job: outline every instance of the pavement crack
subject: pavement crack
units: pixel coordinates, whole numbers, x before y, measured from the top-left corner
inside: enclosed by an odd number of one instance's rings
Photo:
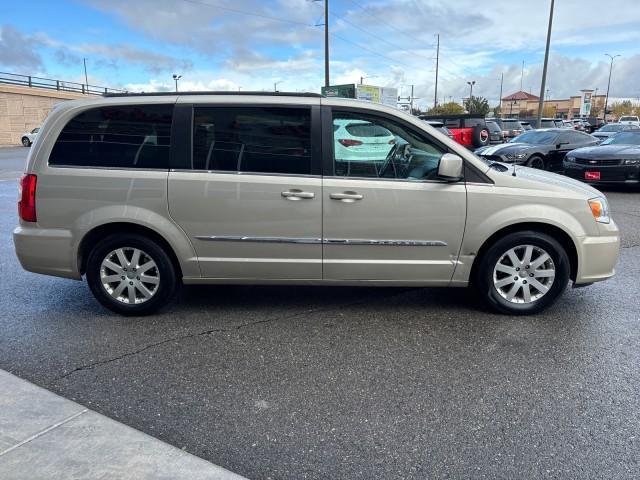
[[[62,380],[78,372],[91,369],[123,359],[128,357],[137,355],[147,350],[172,342],[179,342],[186,339],[201,336],[207,336],[215,333],[232,332],[257,325],[264,324],[280,320],[285,320],[304,315],[325,311],[329,311],[336,308],[342,308],[363,303],[367,300],[364,300],[350,303],[338,307],[334,307],[323,309],[322,308],[306,310],[288,315],[274,317],[241,324],[232,327],[211,329],[200,332],[183,335],[167,339],[149,344],[134,351],[124,353],[115,357],[102,360],[79,366],[73,369],[68,372],[53,379],[52,383]]]

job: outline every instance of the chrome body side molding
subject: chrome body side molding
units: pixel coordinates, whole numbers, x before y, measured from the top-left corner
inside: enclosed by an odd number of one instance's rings
[[[408,246],[447,246],[446,242],[435,240],[400,240],[386,239],[382,240],[370,239],[346,239],[328,238],[322,239],[318,238],[298,237],[270,237],[236,236],[220,236],[214,235],[210,236],[202,235],[194,238],[205,241],[220,241],[224,242],[233,241],[245,242],[268,243],[288,243],[311,244],[346,245],[367,245]]]

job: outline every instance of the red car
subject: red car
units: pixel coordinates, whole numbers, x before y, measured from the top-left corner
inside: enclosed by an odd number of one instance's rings
[[[483,117],[470,114],[461,114],[459,115],[439,115],[434,116],[426,115],[421,115],[419,118],[428,122],[442,122],[446,128],[450,131],[455,141],[470,149],[476,149],[490,144],[490,132]]]

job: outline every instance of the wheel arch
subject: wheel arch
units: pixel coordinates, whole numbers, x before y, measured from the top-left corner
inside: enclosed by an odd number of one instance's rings
[[[87,232],[83,237],[79,245],[78,252],[78,264],[81,275],[85,273],[87,260],[90,250],[94,246],[103,238],[109,235],[119,233],[127,233],[143,235],[155,241],[167,253],[180,279],[183,275],[182,268],[174,249],[168,241],[158,232],[148,227],[134,223],[118,221],[99,225]]]
[[[472,281],[475,277],[477,269],[481,259],[491,245],[501,238],[509,234],[521,231],[533,231],[543,233],[549,235],[561,244],[567,253],[570,261],[570,277],[572,281],[575,281],[578,269],[578,253],[576,244],[569,234],[559,227],[548,223],[538,222],[521,222],[506,226],[496,231],[483,242],[476,255],[471,268],[470,280]]]

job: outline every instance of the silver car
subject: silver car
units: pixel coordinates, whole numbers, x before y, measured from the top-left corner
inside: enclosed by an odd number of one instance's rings
[[[21,137],[21,142],[24,147],[30,147],[33,143],[40,130],[40,127],[37,127],[28,132],[23,133]]]
[[[95,297],[106,307],[125,315],[149,314],[170,301],[181,284],[289,284],[389,286],[474,286],[490,307],[508,314],[533,314],[554,303],[571,280],[576,287],[611,278],[619,254],[619,233],[603,194],[586,184],[546,172],[483,160],[416,117],[379,104],[305,94],[242,93],[238,94],[155,94],[125,95],[63,103],[49,115],[29,156],[19,199],[19,225],[14,232],[15,249],[22,266],[29,271],[79,280],[85,277]],[[390,132],[396,140],[377,157],[347,163],[337,155],[335,129],[347,121]]]

